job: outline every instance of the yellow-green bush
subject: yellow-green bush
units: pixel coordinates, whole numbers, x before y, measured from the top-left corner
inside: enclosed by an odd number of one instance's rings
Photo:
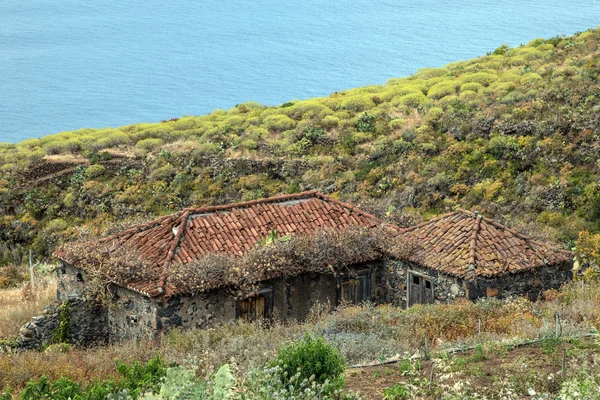
[[[147,138],[149,139],[144,139],[137,142],[135,146],[135,147],[143,150],[148,152],[155,151],[163,144],[163,140],[162,139],[154,138]]]
[[[263,121],[265,125],[268,129],[272,131],[281,132],[292,129],[296,126],[296,121],[295,121],[287,116],[282,114],[276,114],[265,117]]]
[[[340,102],[340,108],[354,112],[359,112],[371,109],[375,106],[375,104],[369,95],[355,95],[346,98]]]
[[[498,78],[496,74],[481,72],[477,72],[479,73],[468,74],[461,77],[460,79],[463,84],[470,83],[477,83],[483,86],[488,86]],[[467,90],[473,90],[472,88]]]
[[[105,167],[99,164],[94,164],[96,165],[90,165],[90,166],[86,168],[85,175],[87,179],[94,179],[102,175],[106,171]]]
[[[461,85],[460,90],[462,92],[466,91],[479,92],[483,87],[484,86],[480,83],[475,82],[472,82],[468,83],[463,83],[465,84]]]
[[[331,115],[327,115],[329,116],[324,117],[321,122],[322,127],[326,129],[330,129],[334,128],[338,126],[340,121],[338,117]]]
[[[455,82],[442,81],[442,82],[436,84],[429,88],[427,95],[429,98],[436,99],[440,99],[446,96],[456,94],[456,86],[457,86]]]
[[[413,93],[402,96],[395,97],[391,101],[391,106],[398,106],[417,107],[425,104],[428,102],[428,98],[422,93]]]

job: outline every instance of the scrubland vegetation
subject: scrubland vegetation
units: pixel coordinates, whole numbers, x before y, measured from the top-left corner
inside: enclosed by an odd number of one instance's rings
[[[53,295],[53,283],[22,290],[29,249],[39,261],[65,241],[114,232],[126,225],[189,206],[205,206],[317,188],[400,225],[412,224],[458,207],[474,209],[538,238],[556,241],[569,248],[576,244],[579,260],[600,265],[600,30],[595,29],[570,37],[541,38],[514,49],[504,45],[482,57],[416,73],[378,85],[338,92],[324,98],[288,102],[272,108],[250,102],[199,117],[187,116],[157,123],[65,132],[15,144],[0,144],[0,290],[0,338],[14,339],[21,324],[40,311]],[[211,399],[330,398],[361,398],[348,390],[374,388],[364,396],[391,399],[418,398],[478,399],[535,396],[540,398],[599,399],[600,343],[596,332],[600,325],[600,291],[597,268],[588,268],[583,286],[579,281],[545,293],[543,301],[533,303],[525,299],[462,301],[449,305],[423,305],[404,310],[389,306],[344,307],[329,315],[316,310],[305,323],[235,323],[206,330],[172,332],[154,342],[120,344],[89,350],[61,344],[37,351],[0,353],[0,399],[68,399],[125,398],[172,399],[195,397]],[[400,361],[391,366],[357,368],[347,366],[389,360]],[[295,369],[290,360],[320,367],[311,371]],[[513,349],[518,343],[539,339],[528,347]],[[436,372],[433,382],[428,379],[433,364]],[[562,354],[566,354],[565,372],[561,371]],[[431,352],[425,354],[424,336]],[[450,351],[471,348],[465,354]],[[559,315],[558,339],[555,317]]]
[[[517,399],[527,395],[529,390],[550,396],[566,393],[562,398],[599,398],[600,343],[597,330],[600,325],[600,287],[598,281],[578,282],[544,293],[545,300],[533,303],[522,298],[504,300],[488,299],[476,303],[461,301],[448,305],[418,305],[406,310],[386,305],[379,306],[343,307],[331,315],[314,309],[308,321],[301,323],[248,323],[240,321],[205,330],[173,331],[158,340],[145,343],[127,343],[92,349],[75,348],[68,345],[54,345],[40,351],[0,354],[0,387],[12,388],[13,394],[25,398],[34,389],[55,393],[68,387],[80,393],[113,393],[129,388],[129,395],[163,391],[162,397],[145,397],[170,399],[187,398],[168,394],[171,386],[202,391],[204,398],[236,398],[245,399],[294,398],[360,398],[361,385],[353,381],[370,374],[385,373],[387,377],[373,387],[377,377],[370,378],[362,393],[368,397],[386,394],[389,399],[411,398],[397,393],[412,393],[412,398],[500,398]],[[231,397],[214,397],[216,375],[229,376]],[[148,361],[157,372],[150,380],[140,367]],[[399,362],[379,367],[350,368],[347,366],[376,364],[390,360]],[[432,360],[437,370],[433,385],[428,384]],[[565,374],[561,373],[563,348],[567,351]],[[574,390],[587,391],[589,397],[575,397]],[[527,347],[513,348],[532,339],[537,341]],[[129,368],[139,369],[138,373],[123,373]],[[558,339],[555,321],[556,313],[559,317]],[[105,398],[82,395],[82,399]],[[425,335],[428,342],[427,354],[424,345]]]
[[[541,238],[555,240],[570,248],[581,230],[596,233],[600,230],[600,154],[599,127],[600,30],[595,29],[570,37],[538,38],[519,48],[500,47],[483,57],[420,71],[411,77],[392,79],[384,84],[337,92],[323,98],[288,102],[272,108],[249,102],[203,116],[187,116],[157,123],[65,132],[15,144],[0,144],[0,239],[8,248],[0,253],[0,264],[5,264],[25,249],[32,248],[37,256],[46,256],[61,242],[88,232],[102,233],[108,223],[165,214],[188,206],[213,205],[315,188],[405,225],[457,208],[478,208],[483,213]]]

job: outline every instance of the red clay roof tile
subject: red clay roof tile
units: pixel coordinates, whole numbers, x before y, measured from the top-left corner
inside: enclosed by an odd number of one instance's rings
[[[200,208],[190,208],[100,240],[102,242],[113,242],[117,245],[126,243],[136,248],[155,270],[155,276],[161,276],[158,282],[145,281],[124,283],[127,287],[152,297],[164,294],[167,285],[166,278],[169,266],[173,263],[187,263],[198,260],[209,253],[220,253],[241,256],[274,230],[282,234],[291,233],[306,233],[315,231],[326,226],[342,229],[350,225],[369,227],[382,223],[378,218],[338,201],[314,191],[299,193],[221,206]],[[114,277],[115,283],[119,284],[118,277]]]
[[[463,210],[458,210],[451,213],[442,215],[412,227],[400,231],[399,236],[415,239],[420,246],[411,257],[411,261],[420,263],[429,268],[441,271],[454,276],[463,277],[468,273],[468,264],[475,266],[474,275],[485,277],[498,277],[508,270],[513,273],[529,270],[545,265],[550,265],[568,262],[572,256],[568,251],[559,249],[547,243],[542,243],[506,227],[490,219],[480,216],[475,217],[474,213]]]

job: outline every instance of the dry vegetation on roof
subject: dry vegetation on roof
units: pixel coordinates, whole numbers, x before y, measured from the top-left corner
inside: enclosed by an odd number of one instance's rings
[[[175,293],[197,293],[217,286],[234,286],[244,292],[253,291],[255,283],[272,278],[293,276],[303,272],[336,273],[355,263],[372,261],[383,257],[394,232],[391,227],[381,226],[374,229],[352,228],[341,231],[321,230],[309,235],[293,236],[289,241],[257,246],[241,257],[228,256],[219,254],[209,254],[197,262],[172,266],[169,271],[168,281]],[[412,250],[413,246],[409,241],[394,244],[398,254],[403,251],[407,256]]]
[[[134,282],[159,282],[162,271],[159,266],[154,266],[144,259],[136,248],[110,241],[106,242],[91,241],[77,241],[64,246],[59,251],[62,258],[86,272],[88,276],[87,286],[90,294],[96,296],[99,300],[103,298],[104,288],[108,282],[114,282],[121,285],[127,285]]]
[[[375,228],[365,228],[353,227],[340,231],[330,230],[320,230],[311,234],[292,236],[290,240],[266,245],[258,245],[241,257],[219,253],[209,253],[198,261],[184,264],[156,265],[147,261],[136,248],[125,245],[118,245],[112,241],[90,242],[75,242],[64,246],[60,251],[61,257],[89,274],[93,281],[98,281],[100,287],[110,281],[127,286],[148,283],[157,287],[166,270],[166,282],[171,294],[193,294],[224,286],[232,287],[247,292],[254,290],[257,283],[264,280],[295,275],[305,272],[336,273],[352,264],[371,261],[385,257],[389,254],[389,249],[393,247],[395,257],[406,257],[414,251],[416,246],[412,241],[396,237],[396,229],[387,225],[382,225]]]

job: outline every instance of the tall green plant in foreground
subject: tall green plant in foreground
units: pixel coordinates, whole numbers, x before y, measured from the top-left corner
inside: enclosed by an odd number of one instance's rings
[[[156,390],[167,370],[167,363],[157,355],[145,364],[137,363],[127,364],[116,362],[116,368],[121,376],[115,379],[94,382],[88,385],[81,385],[69,378],[64,377],[53,381],[44,376],[37,380],[32,380],[28,382],[25,389],[18,398],[22,400],[39,400],[43,399],[64,400],[103,400],[113,393],[120,391],[126,397],[118,397],[126,399],[134,399],[144,392]],[[3,394],[2,400],[11,398],[9,394]]]
[[[314,337],[308,332],[301,341],[297,343],[293,343],[279,349],[277,358],[271,364],[271,366],[280,366],[285,381],[290,385],[294,380],[301,381],[307,381],[313,379],[320,384],[329,384],[332,390],[342,388],[344,385],[343,373],[346,367],[346,363],[338,349],[335,348],[328,344],[322,336]]]

